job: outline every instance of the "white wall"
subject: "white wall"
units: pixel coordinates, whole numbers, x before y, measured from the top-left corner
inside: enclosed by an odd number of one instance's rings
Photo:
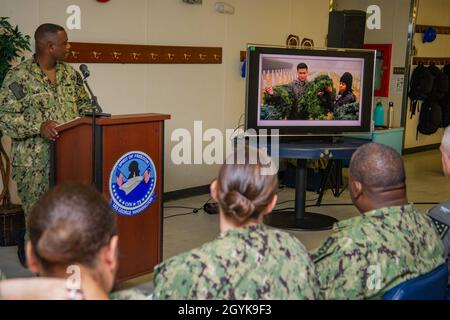
[[[374,97],[374,104],[380,98],[385,108],[385,115],[390,102],[394,102],[394,127],[400,127],[401,123],[402,101],[403,93],[395,91],[395,79],[393,75],[393,67],[404,67],[406,59],[407,37],[410,7],[410,0],[336,0],[336,10],[348,10],[353,9],[366,11],[369,5],[378,5],[381,10],[381,29],[370,30],[366,26],[365,37],[365,44],[392,44],[392,53],[389,96],[387,97]]]
[[[446,0],[421,0],[419,3],[417,17],[417,24],[426,25],[431,25],[450,26],[450,1]],[[438,34],[436,40],[430,43],[422,43],[423,34],[419,33],[414,35],[414,43],[416,50],[416,56],[421,57],[450,57],[450,35]],[[405,143],[405,148],[410,148],[435,144],[439,144],[442,138],[443,129],[439,129],[434,135],[425,135],[419,134],[416,140],[416,130],[419,117],[419,113],[416,112],[415,117],[411,120],[407,116]],[[415,66],[413,66],[412,71]]]
[[[246,48],[246,43],[258,43],[283,45],[289,33],[314,39],[316,46],[324,47],[328,26],[329,0],[227,0],[235,9],[235,15],[223,15],[214,11],[215,0],[203,0],[203,5],[188,5],[179,0],[142,0],[114,1],[104,4],[91,0],[0,0],[0,16],[9,16],[14,24],[18,24],[24,33],[31,35],[39,24],[49,22],[64,25],[67,18],[66,9],[71,4],[80,5],[82,12],[82,30],[68,31],[69,41],[166,45],[216,46],[223,47],[223,63],[219,65],[146,65],[92,64],[90,82],[106,112],[117,114],[152,112],[169,113],[173,117],[166,125],[165,192],[208,184],[217,175],[217,167],[204,165],[174,166],[170,160],[170,153],[173,145],[170,141],[171,132],[177,128],[186,128],[193,132],[193,120],[202,120],[204,130],[208,128],[233,129],[245,108],[245,80],[240,77],[239,53]]]

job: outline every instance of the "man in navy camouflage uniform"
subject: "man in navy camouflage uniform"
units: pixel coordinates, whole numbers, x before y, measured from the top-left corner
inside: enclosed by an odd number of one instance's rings
[[[90,99],[86,92],[80,75],[75,69],[63,61],[69,53],[70,46],[65,30],[60,26],[52,24],[43,24],[35,31],[36,55],[11,69],[5,77],[0,93],[0,130],[12,139],[12,176],[17,185],[18,192],[26,218],[32,206],[40,196],[48,190],[49,184],[50,141],[55,141],[58,137],[56,126],[79,117],[91,109]],[[19,241],[19,259],[24,263],[23,241]]]
[[[328,238],[321,247],[313,251],[312,256],[321,287],[321,297],[327,299],[381,299],[388,290],[405,281],[427,273],[444,263],[442,243],[430,219],[408,203],[406,196],[405,176],[402,158],[395,150],[385,145],[374,143],[368,143],[359,148],[352,157],[349,173],[349,187],[352,200],[360,212],[361,216],[338,222],[334,227],[335,233]]]

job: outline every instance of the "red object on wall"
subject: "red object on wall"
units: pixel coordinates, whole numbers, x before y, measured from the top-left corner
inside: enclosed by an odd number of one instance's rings
[[[364,49],[377,50],[376,57],[375,83],[374,96],[388,97],[389,95],[390,76],[391,68],[392,44],[364,44]],[[381,80],[379,77],[381,72]]]
[[[104,3],[111,1],[109,0],[97,0],[97,2]]]

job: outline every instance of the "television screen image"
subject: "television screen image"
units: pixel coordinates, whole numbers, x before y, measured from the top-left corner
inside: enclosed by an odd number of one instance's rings
[[[375,55],[374,51],[363,50],[293,49],[270,47],[249,47],[247,54],[248,73],[247,80],[247,129],[278,128],[283,133],[301,134],[318,133],[335,133],[355,131],[370,131],[371,112],[372,108],[374,63]]]

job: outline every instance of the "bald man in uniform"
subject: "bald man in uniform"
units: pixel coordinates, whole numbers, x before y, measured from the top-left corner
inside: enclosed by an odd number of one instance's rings
[[[313,251],[312,256],[319,279],[321,297],[325,299],[381,299],[387,291],[403,282],[427,273],[444,263],[443,254],[444,248],[431,220],[426,215],[419,212],[412,204],[408,204],[406,194],[405,173],[402,158],[395,150],[388,146],[376,143],[369,143],[358,148],[351,160],[349,172],[349,190],[353,202],[360,212],[360,216],[339,222],[334,225],[334,233],[317,249]]]
[[[49,189],[50,142],[58,139],[57,125],[75,119],[91,109],[90,99],[84,88],[81,76],[73,67],[63,61],[68,55],[70,46],[66,32],[61,26],[50,24],[43,24],[36,29],[35,36],[36,52],[34,56],[11,69],[5,77],[0,93],[0,130],[12,139],[12,176],[17,185],[18,193],[21,200],[26,220],[32,206],[40,196]],[[19,260],[25,265],[24,241],[19,238]]]

